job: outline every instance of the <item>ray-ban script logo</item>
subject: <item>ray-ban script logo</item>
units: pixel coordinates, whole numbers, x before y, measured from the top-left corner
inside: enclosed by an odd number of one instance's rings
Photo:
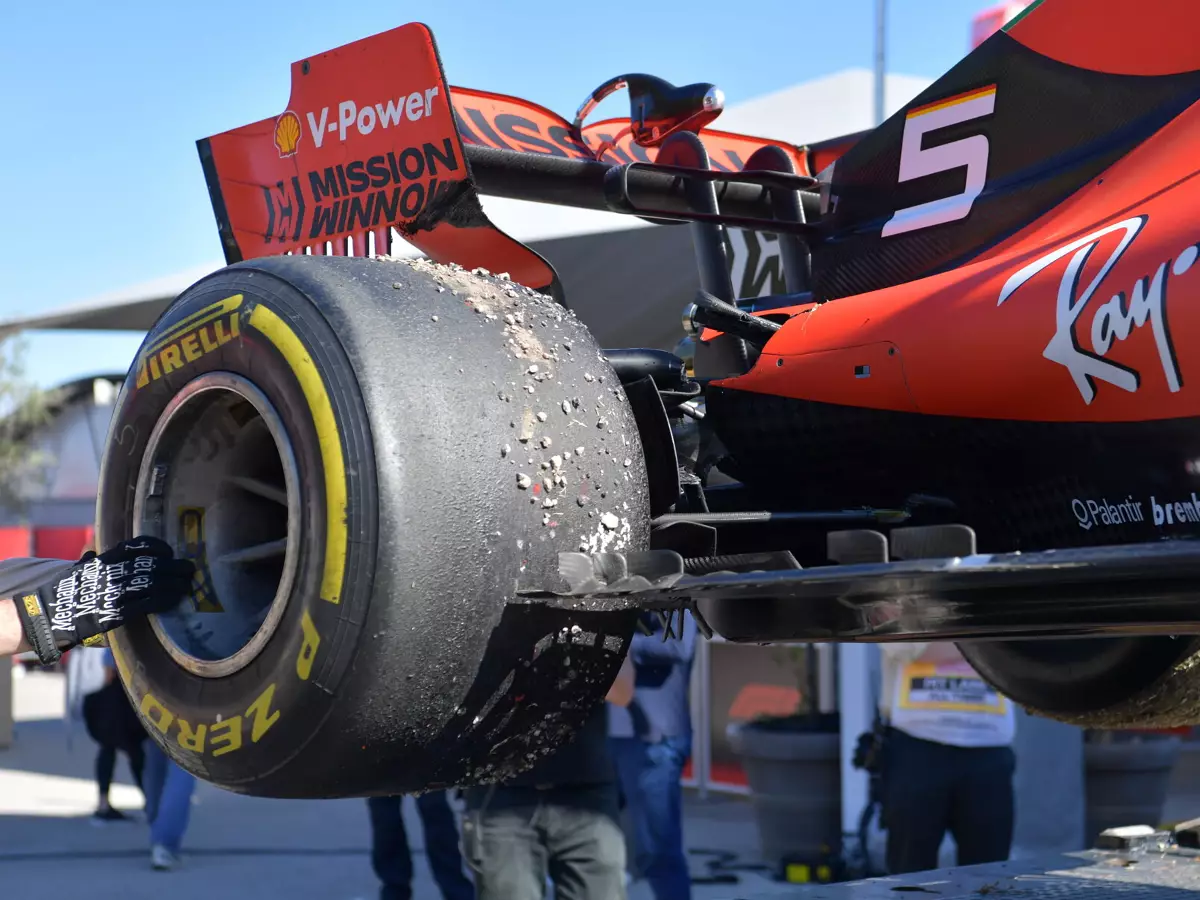
[[[1169,268],[1176,277],[1185,273],[1196,260],[1200,248],[1196,245],[1188,246],[1173,259],[1161,263],[1152,275],[1141,276],[1128,294],[1119,291],[1095,310],[1090,327],[1090,351],[1084,348],[1084,335],[1077,325],[1085,308],[1146,224],[1149,216],[1143,215],[1123,220],[1072,242],[1022,268],[1008,279],[1000,292],[998,307],[1025,283],[1064,258],[1070,257],[1059,283],[1055,308],[1055,331],[1042,356],[1065,367],[1088,405],[1095,399],[1097,379],[1132,393],[1140,388],[1141,372],[1106,358],[1115,342],[1127,339],[1134,330],[1149,324],[1169,391],[1178,392],[1182,384],[1166,315],[1166,290]],[[1119,233],[1120,239],[1091,281],[1081,290],[1080,283],[1084,266],[1105,237]]]

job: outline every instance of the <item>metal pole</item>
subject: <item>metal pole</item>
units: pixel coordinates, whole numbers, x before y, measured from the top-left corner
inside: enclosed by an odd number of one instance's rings
[[[874,80],[874,112],[876,125],[881,124],[885,118],[885,87],[886,65],[886,26],[887,0],[876,0]]]
[[[843,852],[848,859],[858,852],[857,837],[860,816],[869,799],[869,785],[866,773],[852,766],[859,734],[871,730],[874,723],[873,699],[875,694],[869,657],[873,648],[867,644],[840,644],[837,649],[838,674],[837,681],[841,760],[841,776],[842,830],[844,837]]]
[[[711,640],[697,640],[696,645],[697,676],[699,681],[698,726],[695,731],[699,739],[694,742],[693,771],[697,784],[699,800],[707,800],[711,778],[712,736],[712,689]]]

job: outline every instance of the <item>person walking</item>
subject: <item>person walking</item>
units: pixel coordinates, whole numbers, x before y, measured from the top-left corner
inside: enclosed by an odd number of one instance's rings
[[[95,772],[99,797],[93,817],[97,822],[121,821],[129,818],[111,805],[110,794],[118,753],[125,753],[135,783],[144,796],[143,779],[145,757],[144,746],[147,735],[120,682],[110,651],[102,647],[84,645],[68,652],[65,660],[68,722],[82,719],[86,731],[97,745]],[[94,539],[89,537],[80,551],[82,558],[95,554]]]
[[[143,789],[145,731],[121,685],[107,649],[81,646],[69,652],[66,661],[68,722],[82,720],[87,733],[97,745],[95,772],[98,794],[98,806],[92,817],[98,822],[124,821],[129,817],[111,805],[110,795],[118,754],[125,754],[134,780],[139,789]]]
[[[153,741],[148,743],[145,773],[146,816],[150,826],[152,868],[159,871],[173,870],[178,864],[182,843],[189,823],[192,798],[196,782],[195,777],[179,766]]]
[[[957,864],[963,866],[1007,860],[1011,850],[1015,813],[1014,787],[1015,757],[1012,746],[1016,728],[1012,703],[983,681],[952,643],[882,643],[883,672],[879,714],[884,725],[881,782],[881,823],[887,834],[887,866],[892,875],[938,868],[939,848],[948,830],[957,844]]]
[[[657,614],[645,613],[632,640],[629,657],[634,672],[634,695],[628,706],[609,705],[609,733],[622,793],[633,831],[635,877],[646,879],[656,900],[691,900],[691,879],[684,848],[681,777],[691,750],[690,682],[697,634],[695,620],[685,611],[675,620],[678,633],[664,637],[664,626]]]
[[[524,774],[503,784],[472,787],[466,791],[467,815],[463,824],[464,857],[476,874],[475,882],[478,900],[544,900],[548,881],[556,900],[625,900],[625,841],[619,825],[619,807],[615,773],[606,739],[607,711],[601,702],[572,739]],[[632,668],[627,659],[608,694],[608,701],[625,705],[632,697]]]
[[[473,900],[475,893],[472,883],[465,875],[459,847],[459,831],[448,793],[444,791],[431,791],[415,796],[415,804],[422,823],[426,855],[434,878],[444,900]],[[372,834],[372,867],[381,884],[379,900],[412,900],[413,859],[403,819],[403,796],[386,796],[367,798]]]

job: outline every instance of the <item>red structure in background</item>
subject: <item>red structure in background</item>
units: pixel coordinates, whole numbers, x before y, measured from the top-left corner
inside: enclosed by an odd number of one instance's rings
[[[1032,4],[1033,0],[1007,0],[979,13],[972,19],[971,34],[971,50],[976,47]]]
[[[33,537],[30,529],[23,527],[1,527],[0,532],[0,559],[4,559],[20,557],[28,557],[32,555]]]
[[[73,560],[79,559],[85,546],[89,546],[94,538],[94,531],[92,526],[86,527],[41,527],[33,530],[33,556],[43,558],[57,558]]]
[[[0,559],[31,557],[76,560],[80,558],[84,550],[94,539],[93,527],[46,527],[32,528],[15,526],[11,527],[0,527]]]

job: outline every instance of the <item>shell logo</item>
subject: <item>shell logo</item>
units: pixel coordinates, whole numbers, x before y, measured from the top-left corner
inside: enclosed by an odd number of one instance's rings
[[[297,114],[289,110],[281,114],[276,121],[274,132],[274,143],[282,159],[295,155],[301,135],[301,123]]]

